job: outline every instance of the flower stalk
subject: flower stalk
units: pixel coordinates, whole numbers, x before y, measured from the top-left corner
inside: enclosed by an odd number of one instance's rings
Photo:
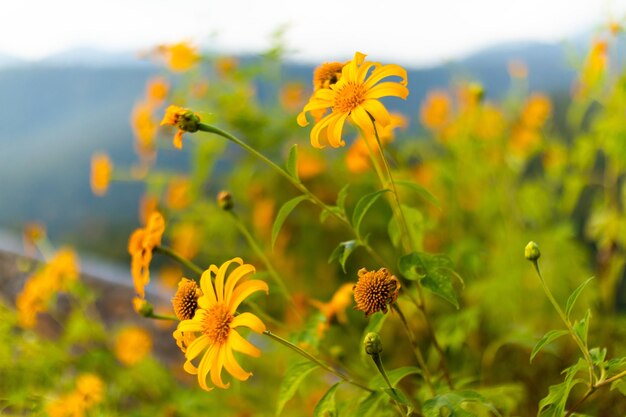
[[[198,282],[199,278],[204,271],[199,266],[185,258],[168,247],[161,245],[154,247],[153,252],[160,253],[169,257],[190,270],[197,274],[197,277],[194,279]]]

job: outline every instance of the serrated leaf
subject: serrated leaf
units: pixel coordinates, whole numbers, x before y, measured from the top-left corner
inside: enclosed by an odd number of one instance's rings
[[[281,229],[285,221],[288,216],[298,204],[307,199],[307,196],[298,196],[288,201],[282,206],[277,215],[272,228],[272,235],[271,244],[273,249],[276,240]]]
[[[337,259],[342,267],[344,273],[346,273],[345,263],[352,252],[361,245],[358,241],[354,240],[349,241],[341,242],[335,249],[331,254],[328,261],[330,263]]]
[[[358,201],[356,206],[352,215],[352,225],[358,236],[359,235],[360,225],[365,216],[367,212],[370,208],[382,194],[388,192],[388,189],[383,189],[364,196]]]
[[[394,180],[395,184],[398,185],[409,188],[418,194],[422,198],[438,208],[441,208],[440,204],[437,198],[432,194],[428,190],[422,186],[411,181],[401,180]]]
[[[580,379],[574,379],[575,375],[581,370],[586,368],[586,362],[580,359],[577,363],[568,368],[564,372],[566,375],[564,382],[559,384],[553,385],[549,387],[548,395],[541,400],[539,404],[539,410],[538,417],[562,417],[564,414],[567,401],[571,389],[578,383],[584,383],[584,381]]]
[[[420,256],[417,252],[412,252],[412,253],[402,256],[399,261],[399,269],[402,274],[406,279],[413,280],[418,280],[424,277],[427,273],[426,265],[423,262]]]
[[[577,299],[583,290],[587,285],[594,277],[590,277],[577,287],[573,292],[568,299],[566,303],[565,314],[568,320],[570,318],[571,310],[572,310]]]
[[[386,372],[388,378],[392,387],[394,387],[404,378],[409,375],[417,374],[420,375],[422,374],[420,368],[412,366],[407,366],[390,371]],[[385,381],[381,375],[377,375],[373,378],[372,378],[369,385],[375,387],[383,388],[387,385]]]
[[[546,345],[550,343],[560,337],[569,333],[567,330],[551,330],[544,335],[536,344],[533,348],[530,357],[530,363],[539,351]]]
[[[287,160],[286,164],[287,172],[295,179],[299,181],[299,178],[297,166],[297,151],[298,145],[294,144],[289,151]]]
[[[277,405],[276,416],[280,415],[285,405],[293,396],[301,383],[307,375],[317,368],[317,365],[309,361],[299,362],[293,364],[288,368],[280,386]]]
[[[589,324],[591,316],[591,310],[587,308],[584,318],[580,320],[575,322],[573,326],[574,331],[583,343],[585,345],[587,345],[587,339]]]
[[[341,383],[340,382],[333,384],[329,389],[322,397],[315,407],[313,414],[314,417],[335,417],[337,414],[335,399],[335,393],[337,389]]]
[[[605,362],[607,352],[607,348],[602,348],[596,347],[591,349],[590,348],[589,353],[593,364],[598,367],[603,368],[609,364]]]

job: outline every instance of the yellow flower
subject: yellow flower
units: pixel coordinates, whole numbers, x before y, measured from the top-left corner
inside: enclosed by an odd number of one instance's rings
[[[443,91],[431,91],[427,96],[420,110],[420,121],[425,127],[431,130],[438,131],[444,128],[450,121],[452,110],[452,103],[449,94]]]
[[[396,277],[390,274],[386,268],[382,268],[377,271],[367,271],[364,267],[358,271],[358,283],[353,287],[354,297],[356,304],[355,309],[365,312],[366,317],[376,312],[381,311],[386,314],[388,305],[396,301],[400,287],[400,285]]]
[[[130,237],[128,245],[128,251],[131,256],[131,272],[136,292],[141,298],[145,298],[145,286],[149,283],[150,275],[149,268],[152,257],[152,251],[154,247],[160,245],[165,226],[163,216],[158,212],[154,212],[149,219],[146,227],[135,230]]]
[[[232,75],[232,74],[237,68],[238,64],[238,60],[234,57],[228,56],[223,56],[225,57],[220,57],[216,59],[215,63],[215,67],[217,74],[220,78],[227,78]]]
[[[197,131],[201,119],[199,115],[188,109],[173,105],[170,105],[166,110],[166,112],[160,124],[161,126],[166,125],[176,126],[179,129],[175,135],[173,142],[175,148],[182,149],[182,136],[184,132],[190,132],[192,133]]]
[[[251,374],[243,370],[234,357],[233,350],[255,357],[260,356],[260,351],[237,332],[238,327],[247,327],[258,333],[265,331],[265,326],[258,317],[248,312],[236,314],[236,310],[243,301],[254,292],[261,291],[269,292],[267,284],[259,280],[249,280],[248,276],[254,273],[255,269],[252,265],[244,264],[242,258],[235,258],[219,266],[212,265],[202,274],[200,284],[202,295],[198,300],[198,307],[193,319],[181,321],[173,335],[179,341],[181,333],[190,333],[198,336],[185,350],[186,361],[183,369],[191,374],[197,374],[200,387],[208,391],[214,389],[208,387],[206,379],[209,375],[214,386],[221,388],[228,388],[229,384],[224,384],[221,377],[222,367],[235,378],[242,381],[247,380]],[[229,266],[234,263],[239,265],[226,277]],[[191,363],[202,354],[198,367]]]
[[[185,71],[191,68],[199,62],[200,56],[196,48],[187,42],[180,42],[180,43],[169,45],[161,45],[157,48],[157,52],[163,56],[168,66],[172,71],[179,72]]]
[[[168,207],[174,210],[179,210],[183,209],[189,205],[191,201],[190,193],[191,191],[191,181],[185,177],[181,176],[179,177],[174,177],[170,182],[167,189],[165,200]]]
[[[535,130],[541,128],[549,118],[552,112],[552,105],[550,99],[545,94],[539,93],[533,93],[527,100],[521,114],[521,122],[527,129]]]
[[[306,149],[299,150],[297,172],[298,170],[298,175],[301,180],[305,180],[310,179],[322,173],[326,168],[326,160],[318,153],[321,152],[310,148]]]
[[[168,94],[169,90],[169,84],[164,77],[153,77],[147,82],[146,89],[146,94],[148,101],[153,103],[158,104],[164,101]]]
[[[172,299],[172,304],[177,318],[182,321],[192,319],[198,307],[198,299],[202,294],[200,288],[195,281],[183,277],[179,282],[177,291],[175,295]]]
[[[512,78],[523,79],[527,78],[528,74],[528,70],[527,66],[524,61],[517,59],[513,59],[508,62],[507,67],[509,74]]]
[[[179,223],[174,228],[172,232],[172,249],[180,255],[187,259],[191,260],[197,255],[200,248],[200,242],[199,227],[190,223]]]
[[[116,336],[114,349],[115,354],[119,361],[126,365],[131,366],[136,364],[150,354],[152,347],[152,339],[149,333],[141,327],[128,327],[120,331]]]
[[[91,165],[91,172],[90,183],[92,191],[100,197],[106,193],[111,177],[113,166],[107,154],[101,153],[96,153],[92,156]]]
[[[354,283],[348,283],[342,285],[333,296],[329,302],[325,303],[315,300],[311,300],[311,304],[320,310],[325,318],[326,324],[330,324],[331,321],[336,318],[338,322],[343,324],[347,323],[346,309],[352,302],[352,294]]]
[[[146,158],[150,158],[154,157],[155,149],[155,144],[154,144],[157,128],[157,121],[153,115],[153,106],[148,102],[138,102],[133,108],[131,115],[131,125],[135,139],[135,149],[140,156]]]
[[[300,83],[290,82],[292,83],[287,83],[281,88],[279,98],[280,103],[285,110],[291,111],[295,111],[301,106],[305,99],[305,90],[304,86]]]
[[[87,373],[79,376],[76,381],[76,393],[82,397],[86,407],[90,407],[101,402],[103,398],[105,385],[102,380],[96,375],[91,373]]]
[[[329,63],[324,63],[317,67],[314,71],[313,78],[313,82],[314,90],[323,89],[329,89],[332,85],[336,84],[341,77],[343,67],[347,64],[336,62],[331,62]]]
[[[66,290],[70,284],[78,279],[78,262],[75,254],[72,250],[65,248],[61,248],[55,255],[51,261],[36,272],[27,280],[23,289],[18,295],[16,299],[16,305],[18,313],[18,320],[23,327],[30,328],[35,326],[38,313],[45,312],[51,299],[57,292]]]
[[[139,203],[139,217],[140,223],[145,225],[152,214],[153,213],[158,211],[158,200],[155,196],[147,195],[142,196]]]
[[[30,222],[25,225],[23,229],[22,236],[24,248],[25,253],[30,256],[34,258],[36,251],[36,243],[45,238],[46,234],[46,229],[44,225],[40,223],[34,222]]]
[[[378,121],[383,128],[391,123],[390,115],[379,99],[388,96],[393,96],[406,99],[409,92],[406,86],[406,70],[395,64],[385,65],[374,62],[364,62],[365,55],[357,52],[352,60],[343,67],[340,79],[328,88],[317,89],[297,118],[297,122],[301,126],[309,125],[305,113],[331,108],[331,113],[317,122],[311,131],[310,137],[313,147],[321,148],[326,146],[320,142],[320,137],[325,130],[325,140],[334,148],[346,145],[342,137],[343,126],[347,118],[358,127],[364,130],[369,129],[373,121]],[[390,76],[401,77],[401,82],[379,82]]]

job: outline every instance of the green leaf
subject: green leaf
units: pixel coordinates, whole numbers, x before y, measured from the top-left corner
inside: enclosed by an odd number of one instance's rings
[[[476,415],[466,410],[462,407],[464,403],[476,403],[483,406],[494,414],[500,417],[500,413],[480,394],[474,391],[467,390],[444,393],[424,402],[422,411],[425,417],[440,417],[444,415],[451,417],[476,417]],[[445,409],[448,414],[441,414]]]
[[[422,375],[420,368],[412,366],[406,366],[387,372],[387,376],[393,388],[404,378],[409,375],[415,374]],[[370,386],[382,388],[386,387],[386,383],[380,373],[370,380]]]
[[[427,201],[436,207],[441,208],[440,201],[439,203],[438,199],[425,188],[418,184],[414,182],[405,180],[394,180],[395,184],[398,185],[409,188],[417,193],[419,197],[420,197]]]
[[[380,391],[376,391],[371,393],[361,402],[355,415],[361,417],[366,417],[373,416],[377,415],[378,407],[383,397],[383,395]]]
[[[332,262],[337,259],[342,267],[344,273],[346,273],[345,263],[352,252],[361,245],[359,241],[353,240],[341,242],[330,255],[328,263]]]
[[[580,321],[576,321],[573,326],[574,331],[583,343],[585,345],[587,345],[587,340],[589,324],[591,316],[591,310],[587,309],[584,317]]]
[[[537,343],[534,347],[531,353],[530,358],[530,363],[539,351],[546,345],[550,343],[560,337],[569,333],[567,330],[551,330],[544,335]]]
[[[456,272],[452,269],[452,261],[444,255],[432,255],[420,252],[414,252],[400,258],[399,263],[399,269],[403,276],[410,280],[419,280],[422,286],[452,304],[458,309],[459,305],[455,290],[452,284],[452,278],[458,279],[463,282]]]
[[[358,201],[353,213],[352,218],[352,225],[357,234],[359,234],[360,225],[370,207],[371,207],[382,194],[389,191],[388,189],[383,189],[364,196]]]
[[[281,208],[278,213],[273,225],[272,230],[272,235],[271,244],[273,248],[281,228],[285,221],[288,216],[298,204],[307,199],[307,196],[298,196],[286,202]]]
[[[387,388],[383,388],[382,391],[387,395],[393,400],[394,400],[398,403],[403,405],[407,407],[408,409],[407,415],[411,415],[412,407],[409,401],[404,394],[400,390]]]
[[[584,381],[580,379],[574,379],[575,375],[581,370],[586,369],[587,365],[585,361],[579,360],[577,363],[568,368],[564,372],[566,375],[564,382],[559,384],[553,385],[549,387],[548,395],[541,400],[539,404],[539,410],[538,417],[562,417],[565,413],[565,407],[571,390],[577,383],[584,383]]]
[[[338,382],[333,385],[322,397],[315,407],[313,414],[314,417],[335,417],[337,414],[335,399],[335,393],[338,387],[342,383]]]
[[[287,171],[293,178],[299,181],[297,166],[297,149],[299,145],[295,144],[290,148],[286,165]]]
[[[307,375],[317,368],[317,365],[309,361],[298,362],[291,365],[287,370],[284,378],[283,379],[279,390],[276,417],[280,415],[285,405],[293,396],[301,383]]]
[[[607,352],[607,348],[602,348],[596,347],[591,349],[590,348],[589,353],[593,364],[598,367],[603,368],[609,364],[605,362]]]
[[[345,214],[345,203],[347,196],[349,185],[349,183],[346,183],[339,192],[337,198],[336,204],[339,209]]]
[[[566,303],[565,314],[568,320],[570,317],[571,311],[573,308],[576,301],[580,294],[587,285],[594,277],[590,277],[576,288],[572,294],[571,294]]]
[[[420,250],[423,242],[424,220],[422,213],[416,209],[405,205],[401,205],[402,214],[405,220],[408,230],[409,236],[413,245],[416,249]],[[392,217],[389,222],[388,227],[388,234],[394,246],[399,248],[401,245],[401,229],[395,217]]]

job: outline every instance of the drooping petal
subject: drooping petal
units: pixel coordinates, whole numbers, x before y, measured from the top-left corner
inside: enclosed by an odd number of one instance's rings
[[[210,341],[208,335],[202,335],[193,341],[188,347],[185,355],[188,361],[192,361],[194,359],[198,356],[210,345]]]
[[[173,142],[174,147],[178,149],[182,149],[183,145],[182,139],[183,141],[183,135],[184,131],[180,130],[178,130],[174,137]]]
[[[389,113],[385,107],[380,101],[371,99],[372,100],[366,100],[361,104],[367,112],[383,127],[388,126],[391,122],[391,118]]]
[[[398,83],[394,82],[385,82],[377,85],[368,90],[368,91],[365,95],[364,99],[377,99],[383,97],[392,96],[399,97],[405,100],[409,93],[408,89],[404,86]]]
[[[208,301],[208,306],[213,305],[218,302],[215,293],[212,281],[212,275],[213,271],[209,268],[203,272],[201,276],[200,283],[201,290],[203,295],[199,298],[198,302],[204,304]],[[201,308],[208,308],[203,305],[201,305]]]
[[[197,368],[189,361],[185,361],[183,368],[186,372],[192,375],[196,375],[198,372],[198,368]]]
[[[381,67],[379,66],[383,65],[377,62],[369,62],[362,64],[358,69],[356,82],[359,84],[363,84],[371,68],[374,67],[375,69]]]
[[[232,349],[238,352],[246,354],[253,357],[260,357],[261,352],[258,348],[253,345],[240,335],[234,330],[230,333],[229,337],[232,342]]]
[[[233,354],[232,350],[232,346],[229,340],[229,343],[225,349],[226,354],[224,362],[224,367],[227,371],[231,375],[235,378],[241,381],[247,380],[252,374],[251,372],[248,372],[243,369],[236,360]]]
[[[265,291],[267,294],[269,291],[268,285],[264,281],[258,280],[252,280],[243,283],[236,288],[233,293],[230,304],[228,306],[230,313],[233,314],[239,306],[243,300],[255,292],[260,291]]]
[[[387,64],[389,65],[384,65],[375,69],[367,80],[365,81],[364,86],[368,89],[372,88],[374,85],[383,79],[390,76],[396,76],[402,79],[399,83],[404,86],[408,85],[407,84],[407,73],[405,69],[398,65],[394,64]]]
[[[254,273],[256,270],[254,266],[249,264],[244,264],[237,267],[229,276],[225,284],[224,292],[225,298],[224,297],[225,304],[229,304],[231,300],[233,291],[239,281],[243,278],[250,274]]]
[[[236,316],[231,323],[230,327],[233,329],[242,326],[247,327],[253,330],[258,333],[261,333],[266,330],[264,323],[255,315],[249,312],[245,312]]]
[[[334,92],[329,89],[323,89],[315,92],[307,104],[306,104],[301,113],[298,114],[297,119],[298,124],[302,127],[306,126],[309,123],[306,118],[306,113],[315,111],[321,109],[325,109],[333,106],[334,98]]]
[[[345,142],[343,141],[341,136],[343,127],[345,121],[348,116],[348,113],[346,113],[332,119],[329,123],[327,131],[328,141],[331,146],[335,148],[345,146]]]
[[[358,107],[353,111],[351,112],[350,116],[354,124],[358,126],[362,130],[365,132],[372,131],[372,121],[366,111],[363,107]]]
[[[326,147],[320,143],[320,135],[323,129],[327,127],[329,123],[332,119],[337,117],[337,114],[331,113],[323,118],[323,119],[316,123],[311,131],[310,136],[311,144],[316,148],[320,149]]]
[[[186,332],[198,332],[202,330],[202,326],[199,320],[196,320],[190,319],[188,320],[184,320],[179,323],[177,327],[177,331]],[[197,310],[196,315],[202,314],[203,310]]]
[[[217,387],[225,389],[229,387],[230,383],[226,384],[225,385],[221,377],[221,373],[223,366],[225,358],[225,354],[228,346],[222,345],[218,349],[211,367],[210,375],[212,383]]]
[[[198,367],[198,381],[201,388],[207,391],[211,391],[213,388],[208,387],[206,382],[207,376],[211,369],[211,365],[215,359],[216,353],[218,349],[215,345],[212,345],[207,351],[203,357]]]
[[[223,263],[220,267],[216,275],[215,282],[215,290],[218,302],[224,302],[224,284],[226,273],[229,267],[233,262],[237,263],[242,266],[243,260],[237,257]]]

